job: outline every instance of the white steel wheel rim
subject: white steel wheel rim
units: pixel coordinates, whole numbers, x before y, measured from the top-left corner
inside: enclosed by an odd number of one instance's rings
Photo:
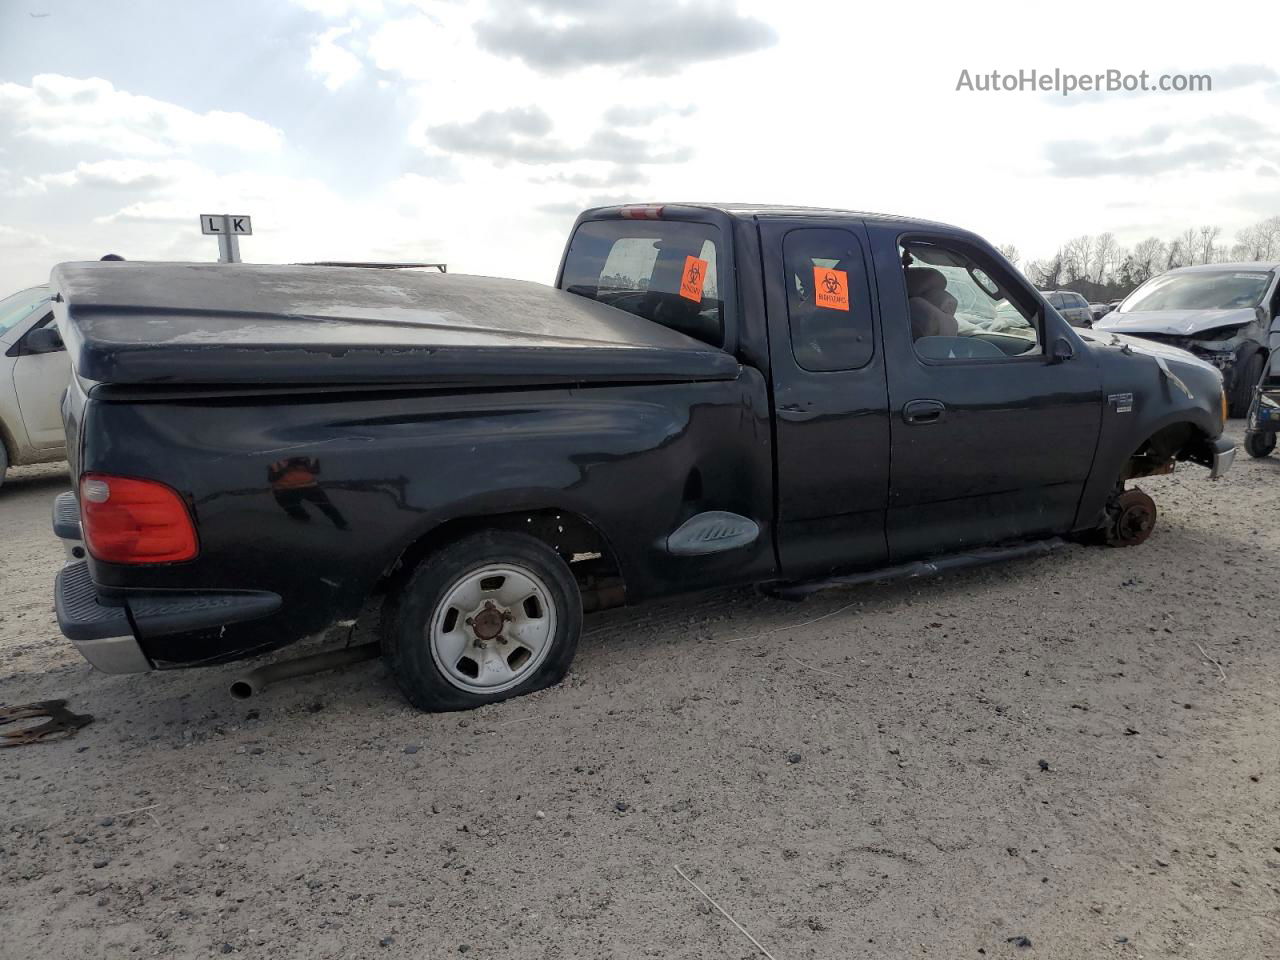
[[[526,680],[541,666],[551,649],[556,631],[556,612],[547,583],[530,569],[513,563],[495,563],[472,569],[448,585],[425,630],[434,663],[449,684],[470,693],[491,694],[506,691]]]

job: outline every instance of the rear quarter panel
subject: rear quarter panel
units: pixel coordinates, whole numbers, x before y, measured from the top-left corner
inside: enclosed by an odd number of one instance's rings
[[[201,555],[191,563],[145,568],[93,564],[94,580],[107,587],[272,590],[284,598],[283,610],[268,621],[228,628],[225,638],[192,640],[204,660],[274,646],[316,632],[332,622],[356,616],[373,587],[409,546],[447,520],[551,507],[580,515],[605,536],[619,563],[630,601],[714,584],[765,579],[772,574],[772,456],[766,390],[760,373],[745,367],[736,380],[671,384],[453,394],[374,393],[245,399],[221,398],[90,403],[83,435],[81,469],[160,479],[187,497],[197,521]],[[665,537],[691,515],[709,509],[731,510],[755,519],[763,529],[755,545],[719,555],[679,558],[665,553]],[[170,649],[160,659],[178,663],[186,651]]]

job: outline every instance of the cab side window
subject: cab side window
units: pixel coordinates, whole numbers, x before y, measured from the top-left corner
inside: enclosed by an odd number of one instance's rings
[[[931,241],[907,240],[900,247],[914,349],[920,359],[931,362],[975,360],[1001,360],[1044,355],[1035,310],[1012,299],[994,278],[999,272],[960,249]]]
[[[804,369],[815,372],[856,369],[868,364],[875,352],[870,298],[861,246],[856,236],[843,229],[801,228],[789,232],[784,239],[783,250],[791,344],[796,363]]]

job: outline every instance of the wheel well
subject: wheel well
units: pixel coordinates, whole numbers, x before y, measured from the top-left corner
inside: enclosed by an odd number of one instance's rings
[[[1175,462],[1189,460],[1200,463],[1207,457],[1212,464],[1212,450],[1209,444],[1209,439],[1194,423],[1182,422],[1164,427],[1150,437],[1130,456],[1121,472],[1120,481],[1141,477],[1172,473]]]
[[[545,508],[500,514],[455,518],[438,525],[409,545],[386,570],[375,587],[374,593],[384,593],[395,589],[422,560],[442,547],[470,534],[484,530],[498,530],[523,533],[539,540],[551,547],[568,563],[582,594],[584,610],[589,611],[625,604],[625,587],[615,553],[604,535],[587,519],[569,511]]]

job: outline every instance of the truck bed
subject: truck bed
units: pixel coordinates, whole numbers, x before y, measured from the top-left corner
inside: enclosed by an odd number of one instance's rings
[[[721,380],[738,376],[738,362],[724,352],[632,314],[536,283],[486,277],[293,265],[92,262],[60,264],[52,274],[57,319],[78,376],[91,381],[127,385],[410,385],[475,386]]]

